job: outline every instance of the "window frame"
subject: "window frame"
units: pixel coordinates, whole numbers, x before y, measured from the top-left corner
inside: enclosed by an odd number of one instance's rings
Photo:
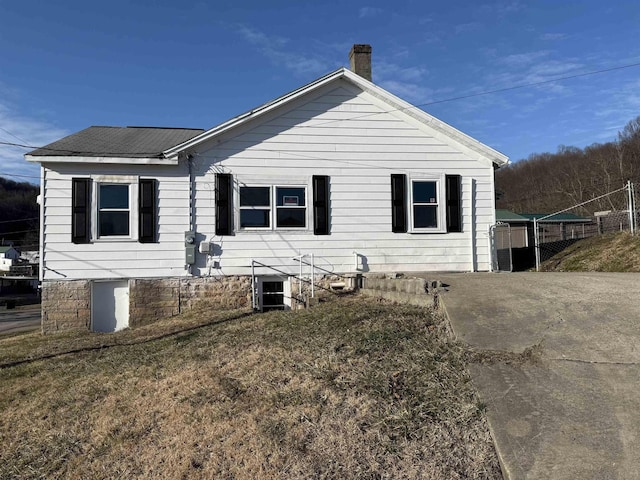
[[[272,197],[272,190],[270,185],[250,184],[240,185],[239,184],[237,197],[238,213],[238,219],[237,223],[239,231],[254,230],[260,230],[267,231],[272,230],[273,226]],[[256,206],[243,206],[241,202],[241,188],[268,188],[269,190],[268,194],[269,202],[268,207],[260,205]],[[243,210],[248,211],[257,211],[255,210],[263,211],[268,210],[269,212],[268,216],[269,222],[269,226],[257,226],[243,227],[241,222]]]
[[[409,178],[408,204],[409,224],[409,232],[416,233],[447,233],[446,207],[445,176],[446,175],[442,174],[437,176],[417,176]],[[432,206],[436,206],[436,215],[437,227],[415,227],[415,220],[414,207],[419,205]],[[436,202],[414,202],[414,184],[422,182],[435,183],[436,191]]]
[[[298,182],[290,184],[279,182],[266,184],[264,183],[244,183],[238,184],[236,199],[238,205],[236,222],[239,232],[266,231],[283,231],[306,232],[310,231],[309,185]],[[258,206],[254,207],[246,206],[242,206],[240,201],[242,188],[269,188],[269,206]],[[253,227],[243,227],[241,221],[241,214],[242,210],[269,210],[269,226]],[[287,208],[294,208],[304,210],[304,226],[297,227],[291,226],[278,227],[278,211]],[[278,206],[278,188],[285,189],[303,189],[304,193],[304,206]]]
[[[138,241],[139,226],[138,224],[139,210],[138,206],[139,198],[139,176],[91,176],[93,186],[91,196],[91,238],[93,242],[116,242],[123,241],[127,242]],[[128,185],[128,191],[129,232],[129,235],[100,235],[100,187],[103,185]],[[122,211],[122,209],[109,209],[106,211]]]

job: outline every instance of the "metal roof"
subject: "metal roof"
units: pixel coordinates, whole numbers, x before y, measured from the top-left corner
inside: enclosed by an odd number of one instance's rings
[[[504,209],[496,209],[496,220],[504,222],[526,222],[530,221],[528,218]]]
[[[36,156],[73,156],[96,157],[151,158],[156,157],[161,158],[164,151],[172,147],[182,143],[202,133],[202,129],[169,128],[151,127],[126,127],[92,126],[81,131],[63,138],[44,147],[32,151],[27,155]]]
[[[560,213],[552,215],[545,213],[521,213],[520,216],[524,217],[530,221],[543,218],[542,222],[575,222],[580,223],[589,222],[593,220],[588,217],[582,217],[574,214],[568,213]]]

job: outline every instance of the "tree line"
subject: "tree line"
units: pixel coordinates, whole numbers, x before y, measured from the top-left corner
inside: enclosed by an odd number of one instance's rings
[[[17,182],[0,177],[0,245],[13,245],[19,250],[38,250],[39,240],[39,206],[36,201],[40,190],[38,186],[25,182]]]
[[[629,180],[635,183],[638,197],[640,197],[640,116],[632,120],[619,132],[616,140],[602,144],[595,143],[582,149],[574,147],[560,146],[556,153],[536,153],[523,160],[511,164],[496,171],[496,208],[510,210],[516,213],[551,213],[565,209],[621,188]],[[587,206],[579,213],[592,215],[594,211],[613,209],[606,198]]]

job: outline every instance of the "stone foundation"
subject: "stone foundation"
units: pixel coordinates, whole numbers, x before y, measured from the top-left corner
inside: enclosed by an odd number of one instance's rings
[[[84,280],[77,281],[43,282],[41,302],[42,316],[41,324],[43,333],[51,333],[62,330],[83,329],[89,329],[91,320],[91,282]]]
[[[150,279],[129,279],[129,326],[133,328],[152,323],[159,319],[168,317],[197,308],[215,308],[224,309],[251,308],[251,276],[229,276],[220,278],[206,277],[197,277]],[[91,280],[72,281],[43,282],[42,297],[42,332],[46,334],[65,330],[78,329],[88,330],[91,326]]]

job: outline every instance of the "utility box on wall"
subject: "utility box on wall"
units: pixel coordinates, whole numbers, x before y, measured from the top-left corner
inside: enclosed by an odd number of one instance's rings
[[[195,232],[191,231],[185,231],[185,262],[187,265],[191,265],[195,264],[195,247],[196,249],[195,240]]]

